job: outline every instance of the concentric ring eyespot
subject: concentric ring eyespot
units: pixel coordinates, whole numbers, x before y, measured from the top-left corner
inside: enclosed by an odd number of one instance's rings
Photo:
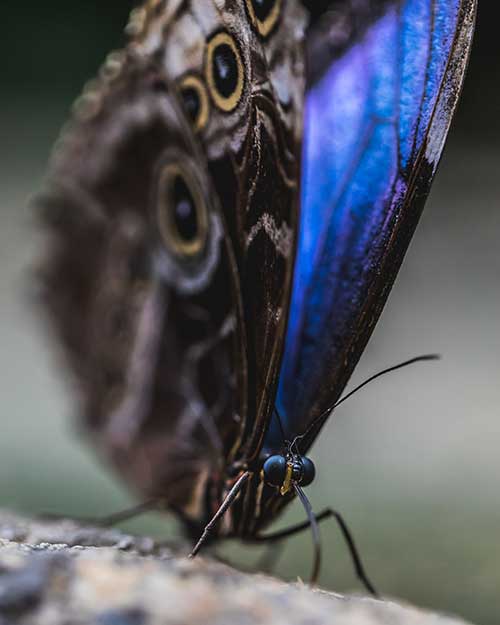
[[[179,91],[185,109],[193,125],[195,132],[200,132],[206,127],[209,117],[209,101],[207,91],[205,86],[201,79],[194,75],[187,75],[179,82]]]
[[[159,231],[163,242],[169,251],[180,258],[192,258],[201,253],[205,247],[208,234],[208,211],[201,187],[194,177],[184,168],[177,163],[169,163],[163,166],[159,177],[157,207],[157,216]]]
[[[219,31],[207,42],[207,49],[205,67],[206,81],[212,98],[216,106],[224,112],[231,112],[237,107],[243,94],[245,79],[245,68],[239,47],[234,38],[227,31]]]
[[[248,13],[253,26],[262,37],[265,38],[269,36],[273,31],[280,17],[282,8],[282,0],[245,0]]]

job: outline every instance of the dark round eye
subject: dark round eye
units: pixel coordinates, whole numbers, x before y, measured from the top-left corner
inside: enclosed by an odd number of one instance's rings
[[[217,106],[225,112],[230,112],[236,108],[242,96],[244,84],[244,68],[242,58],[238,47],[233,37],[226,32],[219,32],[208,42],[206,64],[206,77],[212,98]]]
[[[171,199],[174,223],[181,239],[189,243],[196,239],[199,231],[199,227],[197,209],[194,198],[183,177],[179,175],[174,178],[171,190]]]
[[[252,24],[261,36],[265,38],[272,32],[281,14],[282,0],[246,0],[247,10]]]
[[[181,97],[186,111],[191,121],[196,132],[201,131],[207,124],[209,116],[209,106],[207,93],[205,87],[200,79],[192,74],[182,79],[179,86]]]
[[[176,254],[182,256],[192,256],[198,254],[203,249],[207,235],[207,209],[198,184],[176,164],[165,165],[160,175],[158,206],[158,219],[160,232],[165,243]]]
[[[287,468],[287,463],[285,458],[280,455],[273,455],[266,460],[263,466],[264,478],[269,485],[277,487],[282,486],[285,480]]]
[[[314,463],[310,459],[306,457],[301,457],[302,470],[302,474],[300,482],[301,486],[306,486],[310,485],[313,481],[315,477],[316,471]]]

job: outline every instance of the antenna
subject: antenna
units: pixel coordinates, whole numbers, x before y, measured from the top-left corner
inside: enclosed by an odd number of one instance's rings
[[[286,436],[282,419],[278,410],[276,406],[274,408],[274,412],[277,418],[284,445],[286,445],[288,441],[287,437]]]
[[[304,433],[296,437],[291,445],[293,445],[304,438],[327,418],[329,414],[333,412],[336,408],[364,387],[379,378],[387,374],[419,362],[423,362],[440,360],[441,356],[438,354],[428,354],[416,357],[385,369],[373,375],[356,387],[346,395],[329,407],[313,420]]]

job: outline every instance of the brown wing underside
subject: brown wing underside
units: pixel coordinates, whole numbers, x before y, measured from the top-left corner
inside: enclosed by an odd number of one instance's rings
[[[81,419],[95,446],[144,497],[158,497],[185,516],[201,517],[206,512],[200,493],[210,475],[224,472],[224,459],[239,435],[246,389],[238,280],[233,255],[205,161],[172,88],[158,64],[126,52],[113,56],[114,73],[86,95],[70,128],[65,131],[53,157],[44,203],[43,220],[50,237],[45,260],[40,271],[45,302],[76,386]],[[173,166],[182,171],[205,216],[207,230],[201,252],[185,257],[163,235],[159,223],[163,206],[161,174]]]
[[[248,461],[257,454],[273,407],[285,331],[294,257],[298,210],[303,105],[305,73],[303,42],[305,15],[299,1],[275,2],[280,11],[271,13],[272,22],[258,22],[252,0],[211,2],[179,4],[179,11],[167,11],[176,3],[166,3],[163,12],[151,10],[133,44],[143,55],[153,53],[164,62],[165,70],[182,95],[188,93],[187,104],[192,104],[194,88],[205,112],[196,118],[197,137],[207,157],[212,180],[221,204],[237,263],[243,307],[248,382],[247,409],[241,435],[235,443],[235,457],[228,460]],[[214,74],[214,63],[223,62],[228,55],[239,69],[239,79],[223,93],[216,90],[222,76]],[[217,56],[224,45],[226,57]]]

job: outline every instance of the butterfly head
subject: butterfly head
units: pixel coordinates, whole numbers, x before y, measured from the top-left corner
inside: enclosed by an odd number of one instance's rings
[[[289,452],[287,455],[277,454],[268,457],[264,463],[262,471],[265,482],[269,485],[280,489],[280,494],[285,495],[292,489],[294,483],[300,486],[307,486],[311,484],[315,476],[315,467],[313,462],[308,458],[295,453]]]

